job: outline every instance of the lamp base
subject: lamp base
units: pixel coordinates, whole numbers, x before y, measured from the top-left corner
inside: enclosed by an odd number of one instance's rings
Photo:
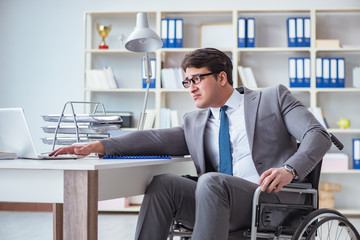
[[[99,45],[99,49],[109,49],[109,46],[107,45]]]

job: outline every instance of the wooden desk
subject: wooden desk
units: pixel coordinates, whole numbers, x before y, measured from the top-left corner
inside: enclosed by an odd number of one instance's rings
[[[11,160],[0,160],[0,201],[7,202],[26,202],[53,203],[54,223],[54,239],[79,240],[85,239],[96,240],[98,225],[98,201],[143,194],[148,184],[154,175],[164,173],[187,174],[195,174],[195,168],[190,158],[155,159],[151,160],[105,160],[94,157],[88,157],[83,159],[73,160],[27,160],[23,159]]]

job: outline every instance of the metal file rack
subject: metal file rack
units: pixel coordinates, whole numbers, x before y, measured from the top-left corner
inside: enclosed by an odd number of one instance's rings
[[[104,138],[109,136],[108,130],[120,130],[122,120],[121,115],[107,114],[104,105],[99,102],[88,102],[68,101],[63,108],[61,114],[51,114],[42,116],[44,121],[49,122],[57,122],[57,126],[49,126],[43,127],[43,132],[54,134],[54,138],[42,138],[42,141],[46,144],[52,144],[52,149],[54,150],[56,145],[70,145],[74,143],[88,142]],[[86,104],[95,105],[92,114],[76,114],[74,108],[74,104]],[[65,114],[65,111],[69,105],[71,109],[71,114]],[[59,137],[58,134],[63,134],[65,137]],[[100,111],[97,110],[101,107]]]

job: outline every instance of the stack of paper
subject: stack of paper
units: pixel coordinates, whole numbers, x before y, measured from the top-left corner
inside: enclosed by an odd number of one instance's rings
[[[238,70],[240,77],[241,80],[243,84],[243,86],[251,89],[255,89],[259,87],[258,86],[253,73],[252,69],[249,67],[238,66]]]
[[[181,68],[165,68],[161,70],[161,76],[162,88],[171,89],[179,89],[183,88],[182,84],[183,78],[184,80],[183,72]]]
[[[316,40],[316,48],[340,48],[340,40],[336,39],[320,39]]]

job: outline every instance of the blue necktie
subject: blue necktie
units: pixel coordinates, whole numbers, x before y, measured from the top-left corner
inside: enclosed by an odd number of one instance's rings
[[[230,145],[229,124],[228,117],[225,111],[227,110],[228,106],[224,105],[220,110],[220,120],[219,141],[219,145],[220,167],[220,172],[223,173],[230,175],[233,175],[232,170],[232,159]]]

